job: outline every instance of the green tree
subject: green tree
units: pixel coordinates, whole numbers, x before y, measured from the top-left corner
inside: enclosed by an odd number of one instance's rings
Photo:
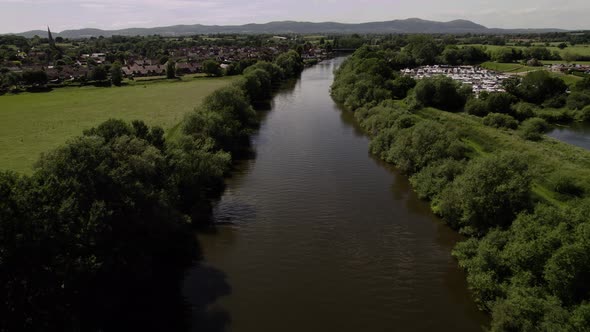
[[[98,66],[93,67],[90,77],[92,80],[99,81],[103,81],[107,79],[108,77],[108,73],[106,69],[107,68],[102,65],[98,65]]]
[[[110,71],[111,81],[113,85],[117,86],[121,86],[123,78],[122,73],[122,68],[120,63],[116,62],[111,66]]]
[[[462,86],[449,77],[440,76],[438,77],[421,79],[417,84],[414,90],[416,100],[426,106],[430,106],[449,111],[455,111],[460,110],[464,107],[470,90],[464,90]]]
[[[518,87],[518,93],[520,97],[526,101],[533,103],[540,104],[546,100],[553,98],[560,95],[563,95],[567,89],[567,86],[562,79],[553,76],[549,73],[545,71],[536,71],[529,73],[522,79],[521,83]]]
[[[300,54],[293,50],[279,55],[275,61],[275,64],[279,66],[283,71],[286,77],[291,78],[295,77],[300,74],[304,67]]]
[[[202,65],[204,73],[205,73],[210,76],[221,76],[221,69],[219,63],[213,60],[205,60]]]
[[[27,85],[35,86],[42,85],[46,85],[48,81],[48,77],[45,71],[39,70],[37,71],[24,71],[22,74],[22,78],[23,82]]]
[[[533,141],[537,141],[542,139],[542,135],[548,130],[548,123],[544,119],[538,118],[530,118],[525,121],[521,124],[520,131],[521,136],[525,139]]]
[[[176,78],[176,64],[174,61],[170,60],[167,62],[166,69],[166,76],[168,79],[172,79]]]
[[[434,64],[436,61],[436,59],[441,53],[439,46],[436,42],[433,37],[425,35],[415,35],[408,38],[408,44],[405,49],[411,54],[415,61],[419,65],[425,65]]]
[[[494,227],[504,227],[509,226],[519,212],[530,206],[530,199],[531,179],[527,164],[520,155],[504,153],[500,155],[495,155],[471,161],[463,174],[457,178],[455,182],[441,194],[441,213],[445,216],[455,216],[457,211],[461,212],[458,220],[449,220],[452,225],[472,228],[476,234],[481,234]]]

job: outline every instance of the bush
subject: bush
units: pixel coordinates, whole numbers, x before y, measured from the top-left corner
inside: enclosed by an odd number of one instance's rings
[[[519,121],[523,121],[530,118],[535,117],[535,106],[532,104],[531,104],[523,102],[516,104],[514,107],[514,117]]]
[[[486,109],[487,113],[497,113],[508,114],[512,113],[511,105],[517,101],[515,97],[508,93],[504,92],[492,92],[487,95],[484,100],[486,104]]]
[[[523,122],[520,127],[521,132],[521,136],[525,139],[533,141],[537,141],[542,139],[542,135],[547,131],[549,127],[548,123],[544,120],[540,118],[532,118]]]
[[[580,121],[589,122],[590,122],[590,106],[586,106],[584,109],[577,113],[580,115],[578,117]]]
[[[489,229],[495,227],[506,227],[513,221],[518,213],[530,205],[530,197],[531,179],[526,162],[517,154],[504,153],[500,155],[495,155],[475,160],[469,163],[464,173],[460,176],[440,195],[441,203],[441,212],[447,221],[454,226],[473,228],[477,234],[483,234]],[[453,220],[457,213],[459,213],[459,220]]]
[[[463,173],[466,165],[466,161],[461,161],[450,159],[446,159],[439,162],[429,165],[411,177],[410,180],[415,191],[421,199],[432,200],[445,189],[448,185],[454,181],[456,177]]]
[[[567,102],[567,97],[564,95],[559,95],[548,99],[542,103],[543,107],[550,108],[561,108],[565,106]]]
[[[590,105],[590,93],[586,92],[580,92],[574,91],[568,96],[567,101],[567,105],[569,109],[576,110],[581,110],[585,107],[589,105]]]
[[[496,128],[500,128],[515,129],[518,127],[518,123],[512,116],[504,114],[494,113],[489,113],[483,120],[484,125]]]
[[[537,109],[535,112],[537,117],[541,118],[550,123],[568,123],[574,120],[575,116],[573,112],[567,109]]]
[[[474,98],[470,98],[467,102],[465,106],[465,111],[469,114],[481,117],[483,117],[487,115],[487,105],[483,100]]]
[[[401,130],[396,139],[395,143],[387,153],[386,161],[394,163],[404,172],[408,174],[413,174],[434,162],[444,159],[463,159],[466,153],[467,149],[455,133],[439,123],[432,121],[421,121],[412,128]]]
[[[550,180],[551,188],[556,192],[563,195],[570,196],[582,196],[584,193],[584,188],[580,185],[579,185],[577,180],[573,177],[567,175],[561,174],[557,174]]]

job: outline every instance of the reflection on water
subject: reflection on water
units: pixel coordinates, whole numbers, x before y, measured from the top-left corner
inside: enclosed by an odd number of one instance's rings
[[[570,126],[566,127],[560,126],[555,128],[549,133],[547,135],[554,138],[567,143],[581,147],[585,149],[590,150],[590,123],[575,123]]]
[[[477,310],[466,289],[465,277],[449,253],[460,237],[441,223],[430,211],[428,204],[420,201],[412,191],[407,178],[368,154],[368,140],[357,127],[352,114],[340,111],[328,95],[334,69],[342,62],[341,57],[306,70],[300,79],[274,97],[270,112],[264,114],[260,130],[253,140],[256,158],[240,163],[233,178],[228,180],[226,192],[215,210],[215,220],[223,222],[216,232],[199,235],[207,264],[224,273],[231,288],[211,309],[221,311],[221,327],[229,331],[433,331],[478,331],[488,318]],[[205,290],[192,288],[194,272],[186,280],[185,293],[188,298]]]

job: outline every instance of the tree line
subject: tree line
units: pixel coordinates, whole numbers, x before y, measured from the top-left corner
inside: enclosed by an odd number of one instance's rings
[[[111,119],[71,139],[62,146],[41,156],[30,176],[4,171],[0,175],[0,331],[90,331],[145,330],[160,331],[172,327],[152,324],[154,317],[147,311],[133,314],[151,300],[148,295],[160,289],[178,290],[186,269],[201,257],[193,232],[194,227],[209,224],[213,202],[220,197],[224,187],[224,178],[231,171],[232,155],[248,143],[248,137],[256,128],[258,120],[251,103],[270,98],[272,92],[283,80],[296,77],[303,67],[299,54],[292,51],[279,57],[274,63],[260,62],[252,66],[234,85],[216,91],[182,121],[182,135],[166,140],[162,127],[148,127],[143,121],[127,122]],[[180,307],[176,315],[183,315]]]
[[[396,59],[400,54],[387,49],[363,47],[349,57],[337,71],[332,93],[333,99],[346,109],[353,111],[362,128],[371,136],[370,151],[387,162],[394,164],[409,177],[415,191],[420,198],[430,201],[432,210],[449,225],[469,238],[454,249],[453,253],[467,273],[469,286],[477,303],[492,316],[491,331],[584,331],[590,326],[590,288],[585,280],[590,280],[589,201],[587,190],[579,185],[580,179],[565,176],[556,179],[552,189],[568,198],[567,203],[556,205],[532,196],[533,178],[538,170],[525,157],[526,151],[496,151],[490,148],[479,152],[470,141],[470,133],[478,129],[438,118],[436,112],[466,112],[483,118],[479,120],[485,125],[521,135],[523,140],[539,140],[547,126],[546,121],[536,116],[545,102],[564,97],[567,104],[574,93],[566,98],[564,82],[543,72],[532,73],[509,84],[508,92],[484,94],[476,99],[468,88],[446,77],[435,77],[417,81],[400,75]],[[586,81],[575,87],[576,91],[586,93]],[[421,48],[410,47],[408,52],[424,52]],[[434,111],[433,116],[424,116],[428,110]]]

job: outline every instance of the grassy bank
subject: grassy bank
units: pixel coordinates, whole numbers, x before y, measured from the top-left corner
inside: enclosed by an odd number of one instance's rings
[[[184,115],[198,106],[205,97],[221,87],[226,86],[235,80],[232,76],[222,78],[208,78],[173,81],[162,81],[140,84],[136,82],[132,85],[119,88],[103,88],[91,87],[58,89],[48,93],[25,93],[18,95],[0,96],[0,169],[31,173],[31,167],[42,152],[51,150],[70,138],[80,134],[82,130],[90,128],[110,118],[116,118],[124,120],[144,119],[148,125],[159,125],[168,131],[181,121]]]
[[[481,118],[463,113],[453,113],[445,112],[432,108],[425,108],[416,113],[422,118],[439,122],[460,129],[464,135],[463,140],[479,156],[483,156],[489,153],[500,153],[506,151],[518,151],[522,154],[530,168],[533,179],[533,193],[536,198],[551,204],[562,206],[570,202],[571,198],[561,195],[554,190],[552,180],[560,176],[574,177],[580,180],[580,185],[584,187],[586,192],[590,192],[590,151],[547,137],[538,142],[526,140],[520,137],[516,130],[501,130],[483,125]]]

